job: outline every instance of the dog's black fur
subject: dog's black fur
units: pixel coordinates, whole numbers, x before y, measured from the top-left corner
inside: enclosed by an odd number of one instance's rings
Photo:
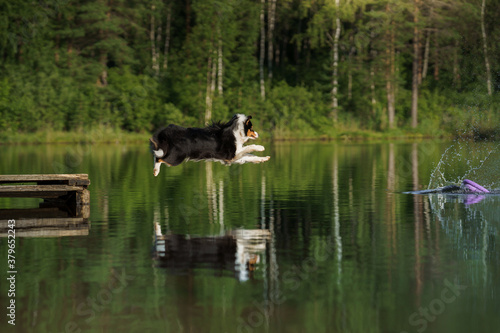
[[[178,165],[187,159],[194,160],[208,160],[212,159],[226,161],[232,160],[235,156],[236,152],[234,131],[237,124],[235,115],[228,123],[224,124],[220,122],[215,123],[205,128],[186,128],[172,124],[161,130],[152,138],[151,146],[153,150],[161,149],[166,153],[161,159],[171,166]],[[156,141],[157,147],[154,146]]]

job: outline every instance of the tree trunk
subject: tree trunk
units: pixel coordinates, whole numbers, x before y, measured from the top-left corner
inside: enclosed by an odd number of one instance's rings
[[[424,54],[423,64],[422,75],[422,79],[425,79],[427,76],[429,59],[430,45],[430,40],[432,33],[432,22],[428,27],[428,28],[425,41]],[[430,1],[430,9],[428,19],[431,23],[433,19],[433,11],[434,1]],[[421,84],[421,80],[419,83]]]
[[[279,42],[278,44],[277,42],[276,49],[274,56],[274,64],[277,66],[279,66],[280,62],[280,47]]]
[[[218,57],[218,52],[214,48],[214,52],[212,64],[211,83],[210,88],[210,92],[212,100],[213,100],[216,84],[217,72],[218,62],[215,62],[216,57]]]
[[[390,78],[386,82],[387,97],[387,101],[388,105],[387,104],[388,112],[388,125],[389,129],[393,129],[395,126],[395,100],[393,82],[392,83]]]
[[[270,4],[268,4],[268,77],[270,81],[272,80],[273,72],[272,72],[274,49],[273,40],[273,36],[275,24],[275,20],[276,2],[278,0],[270,0]]]
[[[440,66],[439,57],[439,46],[437,33],[438,32],[434,33],[434,76],[434,80],[439,81],[439,64]]]
[[[101,65],[102,71],[98,79],[98,86],[99,86],[103,87],[108,85],[107,78],[107,53],[103,51],[101,51],[100,57],[100,61],[99,61]]]
[[[348,73],[348,90],[347,99],[350,101],[352,98],[352,81],[353,79],[352,70],[349,66]]]
[[[166,71],[168,67],[168,63],[169,49],[170,44],[171,24],[171,15],[172,3],[169,3],[167,11],[166,26],[165,46],[164,48],[163,69]]]
[[[371,100],[372,114],[375,120],[376,113],[376,111],[375,104],[376,106],[375,83],[375,75],[374,68],[373,64],[370,64],[370,84],[371,96]]]
[[[458,65],[458,53],[459,43],[458,39],[455,39],[454,57],[453,62],[453,85],[456,89],[460,89],[460,77]]]
[[[206,101],[205,120],[205,124],[208,124],[212,116],[212,101],[211,84],[212,62],[212,51],[209,52],[209,53],[207,69],[207,78],[206,97]]]
[[[68,43],[67,48],[67,64],[68,68],[71,68],[72,66],[72,61],[71,63],[73,51],[73,44],[71,39]]]
[[[155,54],[156,54],[157,68],[157,74],[159,73],[160,69],[160,61],[161,47],[160,47],[162,39],[162,23],[161,18],[157,25],[156,40],[155,45],[156,49]]]
[[[98,79],[97,80],[97,85],[103,87],[108,85],[107,76],[108,75],[107,70],[108,55],[107,52],[102,49],[100,51],[99,62],[101,65],[102,71]],[[106,12],[106,21],[110,21],[111,17],[111,11]],[[105,38],[105,33],[106,32],[101,29],[99,32],[100,37],[103,39]]]
[[[219,27],[218,29],[218,71],[217,75],[218,81],[217,87],[218,85],[218,90],[219,96],[223,96],[223,46],[221,29]]]
[[[59,51],[60,53],[60,35],[58,32],[55,37],[55,52],[54,56],[55,64],[57,65],[59,61],[60,56]],[[59,12],[57,16],[57,23],[60,24],[61,20],[61,12]]]
[[[419,13],[418,4],[419,0],[414,0],[414,26],[413,49],[413,59],[412,82],[412,87],[411,110],[411,127],[416,129],[418,122],[418,87],[419,65],[419,41],[418,18],[418,11]]]
[[[264,68],[265,46],[265,0],[261,0],[261,6],[260,21],[261,27],[260,50],[259,67],[260,75],[260,86],[261,96],[262,100],[265,100],[265,91]]]
[[[355,56],[356,49],[354,41],[354,35],[355,34],[351,33],[349,38],[349,42],[350,48],[348,55],[348,59],[347,63],[348,67],[348,84],[347,91],[348,89],[347,99],[350,101],[352,98],[353,72],[353,63],[354,63],[353,59]]]
[[[427,75],[428,67],[429,54],[430,42],[430,37],[431,33],[430,29],[427,33],[425,45],[424,54],[423,66],[422,73],[422,79],[425,79]]]
[[[339,41],[341,29],[340,22],[339,14],[340,6],[340,0],[335,1],[336,8],[335,33],[332,48],[333,46],[333,61],[332,90],[332,117],[335,122],[338,120],[338,69],[339,47]]]
[[[388,128],[390,129],[394,128],[395,124],[395,62],[395,40],[394,21],[391,20],[387,38],[389,44],[386,50],[386,84],[387,102]],[[387,13],[391,12],[388,4],[386,8]]]
[[[155,6],[153,5],[151,6],[152,14],[151,12],[150,31],[150,41],[151,45],[152,63],[152,68],[155,74],[158,74],[159,70],[159,65],[157,61],[156,47],[155,44],[155,23],[154,16]]]
[[[485,18],[485,0],[482,0],[481,11],[481,29],[482,33],[483,41],[484,56],[486,69],[487,83],[487,87],[488,95],[492,95],[491,76],[490,66],[488,57],[487,48],[487,37],[485,27],[484,16]]]

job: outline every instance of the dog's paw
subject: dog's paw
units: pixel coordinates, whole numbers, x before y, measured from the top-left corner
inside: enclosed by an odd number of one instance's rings
[[[260,151],[258,152],[263,151],[265,150],[265,147],[261,145],[255,145],[254,149],[256,150],[254,151]]]
[[[261,163],[268,161],[270,158],[270,156],[265,156],[267,157],[262,157],[260,161],[258,162]]]

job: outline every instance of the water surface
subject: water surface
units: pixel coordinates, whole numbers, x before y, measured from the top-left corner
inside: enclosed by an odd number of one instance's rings
[[[153,162],[147,145],[66,145],[0,146],[0,173],[89,173],[91,199],[89,223],[79,234],[47,237],[18,237],[16,245],[16,327],[6,323],[7,283],[1,283],[2,331],[33,332],[422,332],[493,332],[499,327],[500,289],[500,261],[497,243],[500,214],[498,195],[469,202],[460,196],[432,195],[405,195],[400,192],[426,188],[432,173],[450,142],[398,143],[355,143],[303,142],[299,143],[264,143],[272,160],[263,164],[226,166],[213,163],[187,163],[171,168],[163,168],[157,178],[153,177]],[[37,207],[40,200],[0,198],[0,209],[25,209]],[[6,267],[7,239],[2,237],[0,243],[2,267]],[[0,271],[1,281],[7,281],[6,268]]]

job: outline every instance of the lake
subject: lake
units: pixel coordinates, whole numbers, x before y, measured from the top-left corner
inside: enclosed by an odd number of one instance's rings
[[[2,332],[385,332],[494,332],[500,327],[500,250],[497,246],[500,226],[500,197],[493,195],[470,198],[458,195],[409,195],[400,192],[427,188],[431,177],[443,154],[454,143],[445,141],[380,143],[334,142],[262,142],[271,158],[267,163],[226,166],[217,163],[189,162],[176,167],[163,167],[158,177],[153,177],[153,159],[147,145],[58,145],[0,146],[0,174],[61,173],[89,173],[90,214],[86,222],[64,227],[44,226],[23,235],[20,229],[16,238],[15,327],[8,324],[7,240],[5,228],[0,239],[1,317]],[[3,224],[13,209],[38,208],[40,199],[0,198]],[[443,167],[463,175],[464,160],[448,159]]]

